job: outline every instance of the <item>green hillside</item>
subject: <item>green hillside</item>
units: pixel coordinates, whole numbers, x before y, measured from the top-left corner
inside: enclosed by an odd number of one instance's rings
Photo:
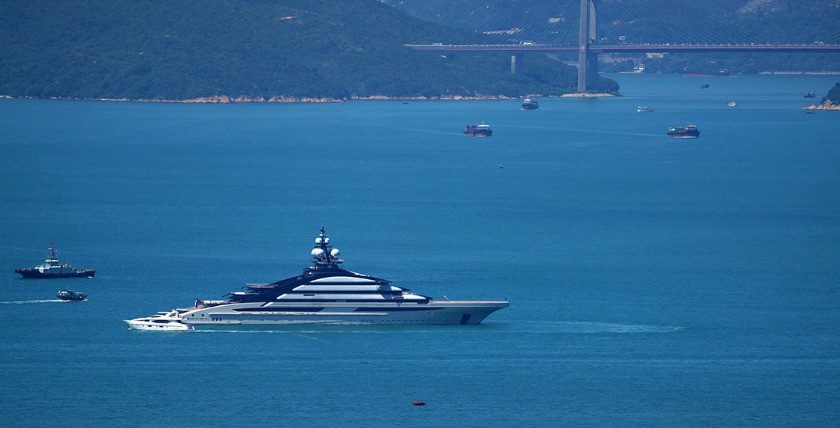
[[[381,95],[393,97],[502,95],[514,97],[530,94],[560,94],[575,90],[575,69],[539,55],[526,57],[526,72],[511,75],[508,55],[461,55],[445,58],[433,53],[408,50],[402,44],[433,40],[460,41],[475,40],[476,36],[415,19],[376,0],[35,0],[5,0],[0,3],[0,95],[41,97],[157,99],[180,100],[214,96],[257,98],[296,97],[318,97],[340,99]],[[617,90],[616,82],[604,81],[606,89]]]

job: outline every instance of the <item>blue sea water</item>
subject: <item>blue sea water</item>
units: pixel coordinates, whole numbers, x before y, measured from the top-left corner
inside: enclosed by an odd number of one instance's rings
[[[615,74],[625,96],[611,99],[540,99],[540,111],[521,111],[517,101],[350,102],[339,104],[272,104],[198,105],[22,100],[0,100],[0,418],[5,426],[482,426],[832,426],[840,415],[840,112],[802,113],[806,92],[826,93],[838,76],[756,76],[717,78]],[[129,331],[121,320],[192,304],[194,298],[218,298],[248,283],[273,281],[300,273],[321,224],[326,226],[348,269],[387,278],[418,293],[454,299],[507,298],[512,304],[477,326],[304,327],[163,334]],[[40,263],[54,240],[62,261],[97,270],[96,279],[23,280],[13,270]],[[697,123],[703,135],[697,140],[668,140],[668,125]],[[494,136],[482,140],[461,135],[464,125],[483,121],[493,126]],[[61,287],[88,293],[88,302],[61,303],[53,297]],[[654,110],[637,114],[638,104]]]

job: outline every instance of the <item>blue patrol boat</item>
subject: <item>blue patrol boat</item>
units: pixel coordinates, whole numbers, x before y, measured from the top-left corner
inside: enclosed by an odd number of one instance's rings
[[[54,241],[49,248],[50,252],[43,264],[32,268],[28,268],[16,269],[15,272],[19,274],[24,278],[57,278],[80,277],[87,277],[91,278],[95,276],[95,270],[89,269],[77,269],[67,264],[61,264],[58,259],[55,250]]]

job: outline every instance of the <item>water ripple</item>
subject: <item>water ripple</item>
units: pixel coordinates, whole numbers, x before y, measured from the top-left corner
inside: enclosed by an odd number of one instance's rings
[[[46,303],[64,303],[68,302],[63,300],[57,299],[46,299],[44,300],[32,300],[10,301],[0,301],[0,304],[25,304]]]

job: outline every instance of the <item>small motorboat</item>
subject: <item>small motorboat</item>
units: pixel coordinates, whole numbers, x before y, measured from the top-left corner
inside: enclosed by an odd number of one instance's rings
[[[737,106],[737,103],[734,101],[730,101],[726,104],[728,105],[726,106],[733,107]]]
[[[415,406],[425,406],[425,402],[423,401],[414,401],[413,404]]]
[[[60,290],[57,294],[58,298],[65,301],[82,301],[86,300],[86,294],[81,292],[77,292],[70,290]]]

